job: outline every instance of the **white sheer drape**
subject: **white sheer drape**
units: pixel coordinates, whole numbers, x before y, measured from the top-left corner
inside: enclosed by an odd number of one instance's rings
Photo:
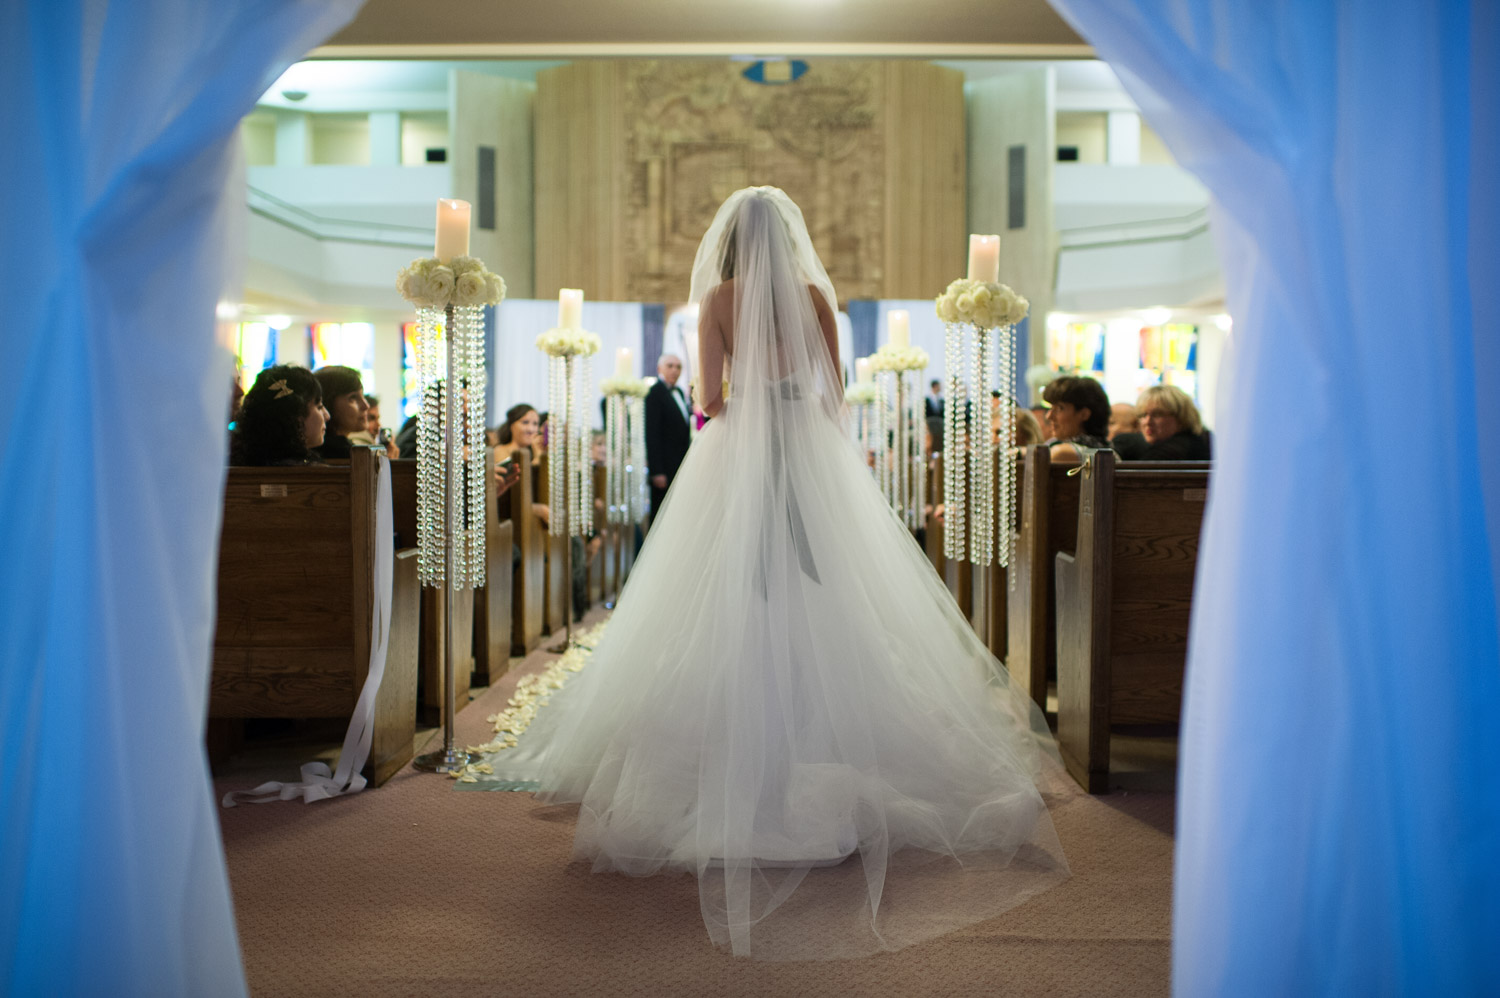
[[[1490,436],[1500,424],[1496,319],[1500,285],[1496,188],[1500,159],[1500,10],[1494,3],[1186,0],[1051,0],[1119,74],[1178,160],[1208,185],[1236,335],[1215,446],[1217,466],[1196,587],[1180,772],[1174,923],[1174,988],[1179,995],[1494,993],[1500,925],[1500,654],[1495,586],[1500,467]]]
[[[244,988],[203,743],[231,359],[213,337],[215,306],[237,251],[229,223],[244,202],[243,179],[233,182],[238,121],[281,69],[352,17],[357,1],[36,0],[0,6],[0,130],[7,142],[0,186],[0,271],[5,275],[5,386],[0,398],[0,521],[7,526],[0,562],[0,991],[8,994],[235,995]]]

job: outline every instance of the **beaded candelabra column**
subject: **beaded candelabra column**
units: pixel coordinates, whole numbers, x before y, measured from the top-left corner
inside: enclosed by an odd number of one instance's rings
[[[862,358],[856,362],[860,372],[859,379],[845,388],[844,398],[849,411],[852,435],[859,446],[861,454],[868,460],[877,452],[879,419],[877,409],[880,396],[878,387],[873,381],[869,359]]]
[[[483,307],[500,303],[504,296],[504,281],[468,253],[469,204],[446,198],[438,202],[435,256],[416,260],[398,273],[397,288],[405,299],[417,307],[417,369],[420,404],[418,415],[418,561],[420,582],[423,587],[442,589],[444,651],[443,748],[415,757],[414,768],[445,773],[460,772],[472,757],[455,746],[456,686],[455,666],[461,641],[455,633],[453,603],[485,582],[485,476],[489,474],[484,437],[486,386]]]
[[[645,380],[618,374],[600,383],[601,394],[605,397],[606,475],[606,519],[609,524],[623,531],[644,517],[647,497],[644,458],[643,400],[648,388]],[[616,564],[615,578],[619,579],[623,565],[623,544],[615,547],[614,554],[622,560]],[[614,609],[614,598],[605,601],[605,609]]]
[[[926,462],[923,445],[925,425],[923,421],[919,372],[928,366],[929,358],[925,351],[897,341],[881,347],[872,357],[876,389],[874,433],[877,477],[886,500],[907,528],[914,531],[923,526],[926,482]]]
[[[945,386],[943,498],[945,508],[944,557],[967,561],[977,566],[1010,565],[1016,493],[1015,462],[1000,459],[997,476],[997,456],[1008,456],[1015,437],[1009,397],[1015,378],[1015,324],[1028,313],[1028,301],[999,282],[962,279],[954,281],[936,302],[936,311],[945,324]],[[1002,389],[998,441],[990,439],[991,400],[997,388]]]
[[[602,347],[601,339],[579,327],[583,296],[579,289],[563,289],[560,295],[559,326],[540,334],[535,345],[549,356],[549,407],[554,419],[559,421],[560,433],[549,442],[549,534],[563,538],[563,577],[568,590],[564,603],[564,641],[548,650],[561,653],[572,646],[573,622],[572,589],[572,538],[586,535],[593,516],[593,489],[590,457],[588,405],[592,394],[592,365],[588,359]]]

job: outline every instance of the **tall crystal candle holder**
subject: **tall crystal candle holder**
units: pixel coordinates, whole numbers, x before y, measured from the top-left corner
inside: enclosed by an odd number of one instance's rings
[[[923,526],[925,512],[926,464],[924,451],[925,423],[922,417],[919,372],[928,366],[929,358],[925,351],[898,341],[882,346],[871,359],[876,389],[874,430],[876,475],[886,500],[903,523],[913,532]]]
[[[605,401],[606,473],[606,518],[608,523],[622,530],[643,519],[645,511],[645,481],[643,411],[641,404],[648,389],[646,381],[618,372],[615,376],[600,383],[600,389]],[[612,599],[606,602],[606,608],[614,608]],[[620,577],[619,564],[613,577]]]
[[[549,407],[558,428],[549,445],[549,534],[564,538],[562,572],[568,594],[564,609],[564,641],[550,650],[560,652],[572,646],[572,537],[586,536],[593,517],[593,487],[589,447],[590,429],[588,409],[592,395],[592,365],[588,359],[603,345],[599,337],[573,325],[563,325],[540,334],[535,345],[549,356]],[[566,299],[562,311],[563,320],[570,319]]]
[[[953,282],[936,301],[936,312],[945,324],[945,388],[943,494],[945,510],[944,557],[980,566],[1009,565],[1013,551],[1016,502],[1016,468],[1009,456],[1014,440],[1014,422],[1009,395],[1016,378],[1015,324],[1026,316],[1030,303],[1004,284],[964,278]],[[998,441],[990,441],[991,398],[999,388],[1001,401]]]
[[[876,452],[879,422],[877,407],[880,397],[879,389],[872,378],[861,377],[858,381],[847,386],[844,397],[848,408],[852,435],[859,446],[861,453],[868,462]],[[868,376],[869,360],[862,358],[859,362],[863,369],[863,374]]]
[[[486,477],[490,473],[484,439],[487,378],[485,365],[483,307],[499,303],[504,294],[504,282],[475,258],[461,255],[417,260],[398,274],[397,287],[406,299],[417,306],[416,364],[420,403],[417,434],[418,500],[418,573],[423,587],[442,589],[444,649],[443,749],[417,756],[413,764],[420,770],[460,773],[472,759],[455,745],[456,682],[455,665],[463,642],[456,633],[454,603],[485,583]],[[467,242],[447,232],[449,245]]]

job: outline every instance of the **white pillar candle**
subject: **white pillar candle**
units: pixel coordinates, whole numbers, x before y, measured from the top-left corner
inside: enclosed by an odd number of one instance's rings
[[[910,322],[909,311],[902,309],[894,309],[887,313],[888,342],[891,346],[904,348],[910,345]]]
[[[968,280],[991,283],[998,282],[1000,235],[991,235],[970,234],[968,266]]]
[[[856,379],[858,383],[867,384],[872,382],[873,373],[872,362],[870,358],[866,357],[856,359]]]
[[[621,347],[617,349],[615,376],[621,378],[630,377],[632,372],[631,367],[631,350],[627,347]]]
[[[440,262],[446,264],[455,257],[467,255],[469,248],[471,205],[467,202],[455,199],[439,199],[437,203],[435,255]]]
[[[571,289],[565,288],[560,290],[559,297],[559,312],[558,327],[564,329],[577,329],[581,327],[581,311],[584,295],[582,289]]]

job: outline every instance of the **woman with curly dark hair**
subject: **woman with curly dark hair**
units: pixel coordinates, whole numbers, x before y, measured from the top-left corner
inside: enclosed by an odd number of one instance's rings
[[[1086,451],[1108,449],[1110,445],[1107,438],[1111,407],[1106,393],[1099,381],[1085,376],[1064,376],[1051,381],[1043,391],[1043,398],[1051,406],[1046,412],[1046,422],[1052,436],[1044,443],[1049,447],[1052,461],[1076,463],[1083,460]]]
[[[319,382],[307,369],[293,365],[277,365],[261,371],[243,401],[231,446],[232,464],[252,466],[289,466],[319,463],[313,449],[323,443],[328,416]]]
[[[316,448],[317,456],[325,460],[350,458],[353,444],[349,436],[365,431],[368,408],[360,372],[347,366],[332,365],[320,368],[312,373],[320,384],[325,408],[330,415],[323,443]]]

